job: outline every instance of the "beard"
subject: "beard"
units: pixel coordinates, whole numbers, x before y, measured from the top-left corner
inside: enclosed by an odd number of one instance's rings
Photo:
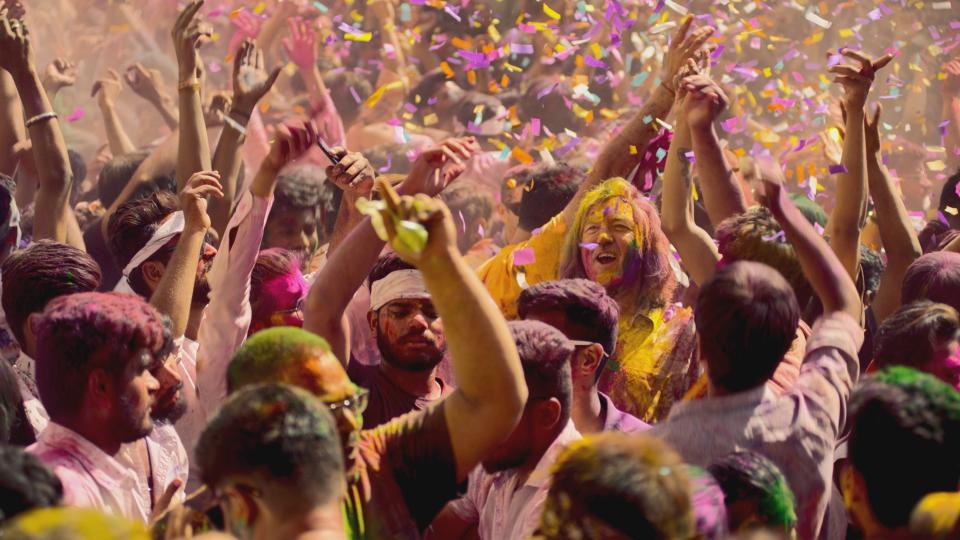
[[[135,393],[129,392],[120,396],[119,402],[120,406],[120,414],[118,420],[117,432],[120,436],[121,443],[130,443],[136,441],[149,435],[153,428],[153,422],[150,415],[150,409],[148,408],[144,411],[138,410],[137,399]]]
[[[193,291],[192,304],[197,305],[206,305],[209,301],[209,295],[211,291],[211,287],[208,280],[208,276],[212,266],[212,258],[203,261],[203,269],[196,279]]]
[[[184,416],[187,410],[187,402],[180,386],[175,390],[176,396],[175,400],[169,405],[161,409],[154,406],[151,412],[151,417],[154,422],[173,425]],[[156,403],[159,404],[166,401],[167,395],[157,398]]]
[[[429,371],[433,369],[443,360],[445,353],[445,348],[433,347],[420,354],[405,354],[400,351],[400,347],[389,341],[383,334],[383,332],[377,332],[376,338],[379,351],[383,360],[392,366],[405,371],[414,372],[418,372]],[[397,341],[401,342],[411,336],[406,336]]]

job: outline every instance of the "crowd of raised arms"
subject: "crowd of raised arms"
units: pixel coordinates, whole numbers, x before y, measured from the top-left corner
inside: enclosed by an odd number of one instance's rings
[[[0,0],[0,539],[511,540],[960,540],[960,4],[956,0]]]

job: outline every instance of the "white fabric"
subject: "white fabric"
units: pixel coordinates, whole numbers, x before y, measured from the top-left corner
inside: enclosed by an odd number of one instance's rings
[[[407,269],[393,272],[372,284],[370,297],[370,309],[375,311],[392,301],[404,299],[429,299],[430,295],[427,289],[421,272],[417,270]]]
[[[170,241],[170,239],[184,231],[185,221],[183,211],[177,211],[164,221],[157,229],[146,244],[134,255],[123,270],[121,278],[115,287],[113,291],[130,293],[134,293],[129,281],[129,276],[131,272],[152,256]]]

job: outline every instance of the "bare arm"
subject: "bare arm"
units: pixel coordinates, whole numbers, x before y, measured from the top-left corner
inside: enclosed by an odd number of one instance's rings
[[[146,68],[139,62],[128,67],[124,75],[125,80],[133,91],[153,106],[161,116],[165,124],[172,130],[176,130],[179,126],[177,111],[172,100],[167,92],[163,78],[159,70]]]
[[[170,318],[172,335],[177,339],[184,334],[190,317],[191,302],[197,274],[197,270],[204,242],[206,232],[210,225],[210,219],[207,213],[207,197],[221,197],[222,193],[217,173],[213,171],[194,174],[180,195],[180,204],[184,213],[185,223],[184,228],[176,247],[149,302],[159,311]]]
[[[116,100],[122,88],[119,75],[113,70],[108,70],[108,76],[97,81],[93,88],[92,93],[96,98],[103,117],[110,151],[115,157],[136,151],[136,148],[125,131],[117,113],[115,107]]]
[[[874,202],[876,219],[880,235],[887,257],[887,262],[872,308],[878,324],[882,322],[900,306],[900,295],[902,283],[908,268],[922,253],[918,238],[910,223],[907,211],[895,188],[893,180],[882,162],[880,150],[879,120],[882,108],[878,105],[872,121],[866,123],[865,130],[867,145],[867,167],[869,190]]]
[[[197,77],[197,69],[200,61],[197,49],[204,38],[204,30],[201,23],[195,18],[198,11],[203,4],[203,0],[192,0],[180,14],[173,31],[173,37],[178,59],[180,83],[178,87],[180,122],[178,156],[176,169],[177,189],[181,191],[191,175],[197,172],[211,169],[211,158],[200,93],[200,83]]]
[[[23,113],[16,87],[12,78],[6,71],[0,70],[0,171],[11,176],[17,166],[17,159],[13,149],[18,143],[26,138],[25,129],[23,125]]]
[[[796,251],[801,268],[824,307],[824,314],[839,312],[846,313],[856,320],[861,320],[861,304],[855,284],[836,255],[791,201],[783,187],[782,173],[777,165],[771,163],[765,165],[753,174],[763,180],[762,192],[767,196],[765,202],[783,230],[786,238]]]

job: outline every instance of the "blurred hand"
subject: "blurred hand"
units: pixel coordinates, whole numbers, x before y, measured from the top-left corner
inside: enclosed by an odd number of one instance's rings
[[[847,65],[834,65],[827,70],[836,75],[834,81],[844,86],[844,105],[848,111],[855,109],[863,110],[871,86],[874,80],[876,72],[888,64],[894,58],[889,53],[875,60],[869,58],[857,51],[845,50],[842,54],[859,62],[860,68]]]
[[[49,64],[44,71],[43,80],[44,87],[50,91],[55,92],[63,88],[72,86],[76,83],[77,75],[76,65],[62,58],[57,58]]]
[[[312,26],[301,17],[293,17],[288,20],[291,32],[291,37],[282,39],[283,46],[290,60],[301,70],[308,70],[313,68],[316,64],[316,33]]]
[[[672,37],[667,51],[664,56],[661,77],[664,85],[675,92],[676,88],[672,87],[672,83],[680,71],[686,64],[688,59],[703,60],[701,49],[714,32],[713,28],[708,26],[699,28],[689,33],[694,17],[688,16],[679,27]]]
[[[457,238],[455,226],[449,210],[440,200],[421,194],[414,196],[399,196],[387,182],[380,180],[377,184],[386,206],[381,215],[390,244],[400,257],[410,264],[419,265],[425,262],[439,260],[453,253],[459,253],[456,242]],[[418,252],[411,250],[401,237],[404,233],[399,231],[399,227],[404,227],[410,224],[417,224],[427,231],[427,241],[422,251]]]
[[[101,109],[109,108],[114,106],[117,98],[122,90],[122,86],[119,74],[115,71],[110,69],[107,76],[97,80],[93,86],[91,92],[91,96],[96,98]]]
[[[865,142],[867,155],[879,155],[881,147],[881,137],[879,131],[879,121],[882,111],[882,105],[878,103],[874,112],[872,121],[865,116],[864,120],[865,134]]]
[[[338,164],[326,168],[327,178],[342,190],[347,191],[356,196],[367,196],[371,192],[375,178],[375,173],[371,163],[359,152],[347,152],[342,146],[331,149],[333,154],[341,159]]]
[[[683,94],[683,113],[686,117],[687,122],[691,129],[709,129],[715,121],[728,105],[729,101],[726,95],[719,85],[708,76],[703,74],[696,74],[683,79],[677,88],[678,97]]]
[[[153,104],[160,104],[166,97],[166,89],[165,82],[162,75],[159,70],[153,69],[146,69],[141,63],[137,63],[128,66],[124,74],[124,79],[129,87],[138,95],[147,101]]]
[[[233,83],[234,94],[233,98],[235,107],[245,115],[249,116],[260,99],[270,91],[280,74],[280,68],[275,68],[271,74],[266,71],[263,52],[253,40],[248,39],[243,43],[234,60]]]
[[[213,94],[204,109],[205,124],[209,127],[221,126],[225,123],[223,119],[230,109],[232,104],[232,95],[228,92],[221,91]]]
[[[480,154],[481,150],[474,137],[461,137],[448,139],[421,152],[412,166],[411,170],[403,184],[403,191],[407,194],[422,193],[430,197],[436,196],[447,186],[466,170],[465,162],[475,155]]]
[[[941,85],[941,91],[942,95],[951,97],[960,96],[960,55],[945,64],[943,68],[946,76]]]
[[[19,19],[10,19],[5,17],[0,19],[0,67],[14,76],[27,74],[35,72],[34,58],[28,30],[23,20]]]
[[[179,15],[172,31],[172,36],[177,57],[181,82],[197,76],[197,69],[200,64],[198,50],[201,45],[212,36],[212,27],[207,23],[200,21],[196,16],[199,10],[204,5],[204,0],[192,0]]]
[[[223,198],[223,187],[220,183],[220,173],[216,171],[202,171],[193,174],[179,196],[181,209],[184,213],[185,227],[193,231],[206,231],[211,225],[211,220],[207,212],[208,204],[208,197]]]
[[[744,178],[753,189],[755,197],[762,205],[772,210],[779,209],[784,183],[784,177],[780,166],[770,158],[753,159],[746,157],[741,160],[740,167]]]
[[[278,171],[291,162],[305,154],[317,142],[317,128],[313,121],[305,122],[299,127],[292,124],[285,125],[276,130],[275,137],[269,153],[264,161],[264,165],[274,171]]]

